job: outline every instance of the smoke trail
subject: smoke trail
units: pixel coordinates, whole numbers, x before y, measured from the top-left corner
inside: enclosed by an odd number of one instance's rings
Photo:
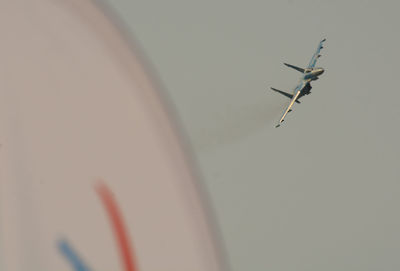
[[[266,127],[273,127],[272,122],[278,119],[285,105],[285,100],[270,99],[269,101],[261,100],[258,102],[251,103],[234,106],[228,106],[221,108],[219,112],[211,116],[208,123],[202,127],[195,127],[191,135],[192,143],[194,148],[200,152],[223,145],[233,143],[246,137]]]

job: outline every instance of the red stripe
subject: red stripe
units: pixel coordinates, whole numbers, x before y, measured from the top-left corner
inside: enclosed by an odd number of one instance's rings
[[[100,182],[96,187],[96,190],[101,199],[111,221],[114,233],[117,240],[117,244],[119,248],[121,259],[124,265],[125,271],[139,271],[137,264],[134,259],[128,236],[125,227],[121,213],[115,200],[113,194],[104,183]]]

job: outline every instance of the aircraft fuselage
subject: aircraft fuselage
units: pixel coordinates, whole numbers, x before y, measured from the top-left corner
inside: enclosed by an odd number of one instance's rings
[[[318,79],[318,76],[325,72],[323,68],[315,68],[313,69],[307,69],[304,71],[303,80],[311,80],[313,81]]]
[[[301,77],[301,81],[303,81],[303,87],[302,87],[300,95],[299,95],[298,99],[302,97],[311,93],[311,87],[312,89],[310,82],[313,81],[318,80],[320,75],[324,73],[324,69],[322,68],[316,68],[312,69],[306,69],[302,78]]]

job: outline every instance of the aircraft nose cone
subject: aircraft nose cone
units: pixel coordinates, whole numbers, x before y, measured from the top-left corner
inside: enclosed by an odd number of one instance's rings
[[[324,69],[322,67],[320,70],[320,74],[323,74],[324,73]]]

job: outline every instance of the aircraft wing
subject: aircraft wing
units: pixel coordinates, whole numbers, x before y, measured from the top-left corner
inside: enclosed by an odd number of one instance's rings
[[[296,87],[294,92],[293,97],[290,102],[286,109],[285,110],[281,118],[276,126],[277,127],[281,126],[280,125],[284,120],[284,119],[286,116],[290,111],[294,103],[297,99],[299,96],[301,92],[301,90],[303,86],[303,84],[301,84]]]
[[[314,68],[317,61],[320,56],[320,52],[323,47],[323,41],[324,43],[326,39],[323,39],[319,44],[316,51],[312,57],[307,68]]]

